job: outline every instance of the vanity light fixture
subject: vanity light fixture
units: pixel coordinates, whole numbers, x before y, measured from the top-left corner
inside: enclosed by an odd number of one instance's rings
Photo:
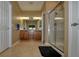
[[[37,19],[41,20],[43,18],[39,17],[33,17],[34,20],[39,20]]]
[[[24,19],[28,20],[30,18],[28,17],[16,17],[16,19]]]
[[[65,18],[59,17],[55,17],[55,20],[63,20]]]

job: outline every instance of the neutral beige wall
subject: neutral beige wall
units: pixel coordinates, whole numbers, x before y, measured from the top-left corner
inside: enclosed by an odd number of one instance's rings
[[[64,35],[64,51],[65,57],[68,56],[68,2],[66,2],[64,3],[65,13],[65,17],[64,28],[64,32],[65,30]]]
[[[54,9],[54,8],[57,4],[59,2],[53,1],[47,1],[46,4],[46,11]]]
[[[12,41],[13,45],[18,39],[19,41],[19,32],[20,31],[16,30],[16,24],[18,23],[18,19],[17,21],[16,18],[20,12],[19,8],[16,2],[12,2]]]
[[[44,4],[42,8],[42,12],[46,12],[50,10],[53,10],[55,6],[56,6],[58,2],[54,1],[48,1],[44,2]]]
[[[41,12],[43,13],[46,12],[46,2],[43,3],[45,4],[43,4]]]

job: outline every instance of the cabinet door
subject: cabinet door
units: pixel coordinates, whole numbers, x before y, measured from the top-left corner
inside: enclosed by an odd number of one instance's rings
[[[34,38],[34,31],[29,31],[29,40],[33,40]]]
[[[25,31],[24,34],[24,40],[29,40],[28,31]]]
[[[22,29],[20,32],[20,40],[23,40],[24,38],[24,31]]]
[[[34,40],[37,40],[41,41],[41,32],[39,31],[35,31],[34,34]]]
[[[41,32],[37,31],[39,32],[36,32],[36,40],[41,40]]]

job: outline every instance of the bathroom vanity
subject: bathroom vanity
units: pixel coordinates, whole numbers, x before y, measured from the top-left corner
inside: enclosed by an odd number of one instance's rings
[[[20,30],[20,40],[33,40],[40,41],[41,40],[41,36],[42,34],[40,30]]]

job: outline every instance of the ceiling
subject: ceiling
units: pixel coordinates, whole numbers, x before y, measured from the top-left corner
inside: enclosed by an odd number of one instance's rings
[[[41,11],[42,7],[44,3],[43,1],[18,1],[18,4],[21,10],[24,11]]]

